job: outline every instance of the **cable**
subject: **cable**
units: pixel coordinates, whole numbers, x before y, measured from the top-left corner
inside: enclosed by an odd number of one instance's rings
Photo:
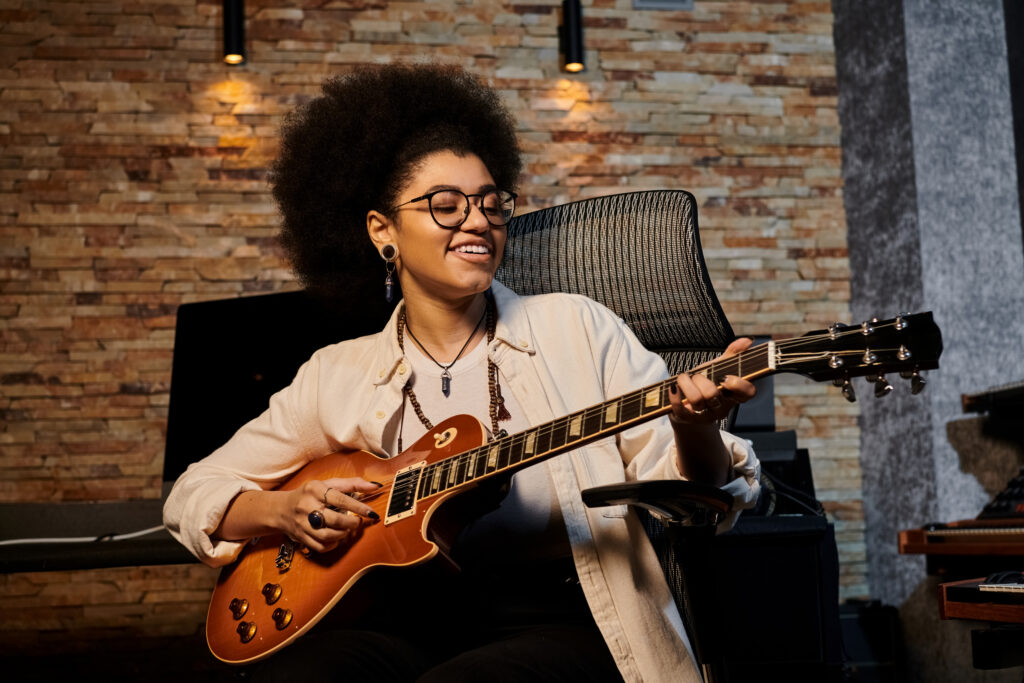
[[[761,475],[769,479],[774,486],[775,494],[783,497],[805,509],[815,516],[824,517],[826,514],[823,506],[820,501],[793,487],[788,485],[777,478],[762,470]]]
[[[154,533],[163,530],[165,527],[161,525],[137,531],[124,534],[113,534],[109,533],[98,536],[50,538],[36,538],[12,539],[0,541],[0,546],[23,544],[64,543],[103,542],[125,540]]]

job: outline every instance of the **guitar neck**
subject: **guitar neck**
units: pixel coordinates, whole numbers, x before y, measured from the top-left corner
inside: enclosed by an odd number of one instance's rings
[[[512,473],[524,467],[579,447],[666,414],[671,410],[669,388],[676,382],[673,377],[515,434],[498,438],[480,447],[463,452],[425,466],[419,476],[416,497],[420,499],[472,484],[488,477]],[[733,356],[704,363],[691,370],[690,374],[702,374],[719,386],[729,374],[752,380],[775,370],[774,343],[768,342]]]

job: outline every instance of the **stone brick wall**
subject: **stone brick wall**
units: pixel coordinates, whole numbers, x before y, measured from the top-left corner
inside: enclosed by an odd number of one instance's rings
[[[219,63],[220,3],[203,0],[5,1],[0,11],[0,502],[159,498],[175,311],[183,302],[289,289],[296,286],[273,241],[278,220],[264,180],[282,114],[318,91],[320,80],[358,63],[430,58],[463,64],[495,85],[518,117],[527,164],[521,186],[526,211],[587,196],[650,188],[685,188],[697,196],[706,255],[723,304],[738,333],[790,336],[849,316],[849,274],[842,197],[830,2],[701,2],[690,12],[633,11],[628,0],[584,1],[587,72],[567,79],[557,71],[557,0],[402,2],[246,2],[249,64],[233,69]],[[0,592],[23,610],[3,613],[0,641],[31,631],[117,627],[187,632],[199,626],[213,573],[199,568],[159,568],[3,576]],[[844,597],[866,594],[856,411],[830,388],[783,376],[776,380],[778,426],[799,429],[800,444],[810,449],[819,493],[837,524]],[[54,599],[69,584],[79,586],[71,598]]]

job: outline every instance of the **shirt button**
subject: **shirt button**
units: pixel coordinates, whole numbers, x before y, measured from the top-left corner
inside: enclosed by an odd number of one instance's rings
[[[378,375],[379,378],[383,378],[385,376],[386,372],[386,371],[382,369],[383,370],[379,370]]]
[[[384,419],[386,416],[385,412],[381,410],[377,410],[379,411],[376,411],[375,416],[377,419]]]
[[[400,375],[404,375],[407,371],[407,367],[404,363],[400,363],[397,368],[398,372]]]
[[[529,346],[529,342],[528,341],[524,339],[520,339],[519,341],[519,345],[524,348],[528,347]]]

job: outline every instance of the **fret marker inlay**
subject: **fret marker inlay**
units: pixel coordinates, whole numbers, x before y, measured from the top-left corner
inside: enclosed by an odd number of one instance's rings
[[[660,387],[655,387],[646,393],[644,403],[647,408],[660,406]]]
[[[615,423],[617,419],[618,407],[618,402],[611,403],[606,409],[604,420],[607,424]]]
[[[534,448],[536,435],[535,432],[531,432],[527,435],[524,452],[527,454],[534,454]]]
[[[581,434],[582,416],[576,415],[571,421],[569,428],[569,435],[572,436],[577,437]]]

